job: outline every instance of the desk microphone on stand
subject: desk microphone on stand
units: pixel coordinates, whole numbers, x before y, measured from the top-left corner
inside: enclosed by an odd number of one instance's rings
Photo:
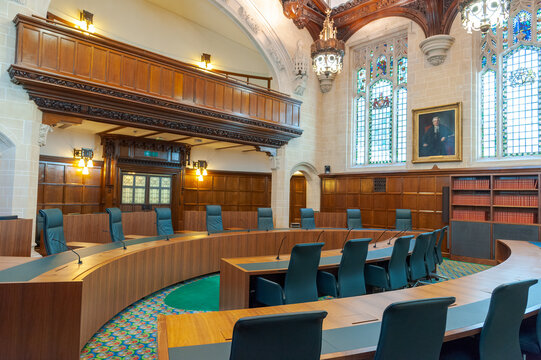
[[[344,238],[341,250],[341,253],[343,253],[345,245],[346,242],[348,238],[350,233],[353,229],[354,228],[350,228],[347,233],[345,239]]]
[[[406,232],[411,230],[411,226],[410,228],[405,229],[399,232],[399,233],[394,237],[398,239],[401,236]],[[391,241],[393,237],[391,237],[388,242],[387,245],[391,245]]]
[[[277,254],[276,260],[280,260],[280,251],[285,239],[287,238],[287,235],[285,235],[282,239],[278,249]]]
[[[70,247],[66,244],[65,243],[58,240],[54,238],[51,238],[51,240],[61,244],[66,248],[71,251],[75,254],[77,255],[78,259],[78,264],[82,264],[82,261],[80,256],[74,249]]]
[[[123,245],[123,249],[126,250],[127,250],[126,244],[124,240],[122,239],[117,240],[120,241]],[[108,232],[110,231],[104,230],[101,231],[104,232]]]
[[[382,233],[380,235],[376,240],[374,244],[373,248],[377,248],[377,243],[385,233],[391,230],[392,229],[384,229],[386,230]]]

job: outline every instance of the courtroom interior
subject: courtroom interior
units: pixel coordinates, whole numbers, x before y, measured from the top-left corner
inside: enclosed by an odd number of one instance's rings
[[[1,359],[158,359],[162,360],[249,359],[440,359],[541,360],[541,201],[541,0],[0,0],[0,317]]]

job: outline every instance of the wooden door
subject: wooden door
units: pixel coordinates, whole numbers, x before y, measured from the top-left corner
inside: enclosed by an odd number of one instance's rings
[[[289,220],[290,224],[293,223],[300,223],[300,209],[306,207],[306,178],[302,175],[296,175],[291,177],[290,182],[290,209]]]

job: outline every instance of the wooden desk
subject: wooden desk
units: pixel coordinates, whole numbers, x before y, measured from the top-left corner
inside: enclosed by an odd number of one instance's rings
[[[216,360],[229,358],[229,342],[235,322],[241,317],[268,314],[314,310],[324,310],[329,313],[323,323],[324,337],[324,348],[327,352],[322,355],[322,359],[369,359],[373,357],[379,334],[380,323],[384,309],[392,302],[446,296],[456,296],[456,303],[449,310],[445,337],[446,341],[478,333],[482,325],[487,312],[492,289],[503,283],[541,277],[541,248],[528,242],[514,241],[498,241],[497,245],[500,256],[510,256],[507,260],[495,267],[472,275],[440,283],[414,288],[355,297],[281,306],[194,314],[160,316],[158,322],[158,353],[160,359],[177,360],[181,355],[183,360],[203,360],[211,356]],[[541,304],[541,283],[531,288],[526,315],[536,312]],[[350,334],[360,332],[365,335],[353,338],[353,345],[345,340]],[[346,336],[337,337],[341,333]]]

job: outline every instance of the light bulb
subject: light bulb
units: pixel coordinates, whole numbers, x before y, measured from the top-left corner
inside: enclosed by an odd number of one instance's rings
[[[199,181],[203,181],[204,179],[202,175],[199,175],[198,179]]]
[[[93,168],[93,162],[90,158],[87,163],[87,167],[91,168],[92,166]]]
[[[89,171],[87,167],[84,167],[82,171],[83,176],[84,175],[88,175],[89,173]]]
[[[201,172],[199,168],[197,168],[196,173],[197,176],[201,176]]]
[[[90,24],[88,27],[88,31],[92,33],[96,32],[95,31],[95,28],[93,24]]]
[[[81,167],[85,167],[85,164],[84,159],[81,158],[78,163],[78,166]]]
[[[206,169],[203,169],[203,173],[202,174],[203,176],[207,176],[208,174]]]

